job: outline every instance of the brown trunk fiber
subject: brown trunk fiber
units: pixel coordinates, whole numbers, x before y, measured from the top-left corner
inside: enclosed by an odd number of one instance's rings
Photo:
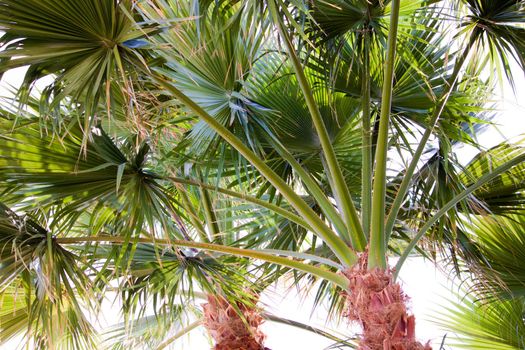
[[[263,344],[265,336],[259,329],[260,325],[264,322],[258,310],[254,307],[239,303],[236,304],[237,309],[230,304],[223,296],[208,295],[208,303],[203,305],[204,317],[204,325],[216,344],[213,350],[262,350],[266,349]],[[238,314],[242,314],[243,319]],[[252,301],[255,304],[257,300]]]
[[[403,292],[399,284],[393,282],[392,269],[383,270],[377,269],[367,270],[367,254],[363,253],[356,265],[343,273],[349,280],[349,291],[346,295],[348,303],[348,308],[345,315],[351,320],[357,322],[362,326],[363,332],[359,345],[359,350],[432,350],[428,343],[424,345],[415,339],[415,317],[408,314],[406,304],[408,298]]]

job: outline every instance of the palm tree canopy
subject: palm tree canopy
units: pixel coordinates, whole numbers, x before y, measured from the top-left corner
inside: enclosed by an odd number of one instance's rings
[[[367,250],[375,269],[389,256],[400,256],[399,268],[410,253],[452,263],[455,273],[471,285],[471,296],[452,313],[457,328],[468,315],[480,316],[463,329],[469,348],[519,349],[524,340],[507,332],[513,327],[521,329],[525,278],[522,271],[525,171],[523,142],[507,140],[488,150],[476,138],[499,116],[493,102],[498,81],[520,79],[525,68],[525,2],[521,0],[404,1],[326,0],[209,1],[47,0],[0,0],[0,75],[15,68],[26,67],[24,78],[14,97],[3,99],[0,109],[0,311],[0,344],[20,334],[37,348],[164,348],[221,311],[198,310],[203,295],[213,304],[240,313],[236,321],[260,320],[253,296],[285,277],[306,289],[318,305],[328,301],[331,314],[341,317],[349,284],[345,275]],[[87,315],[97,315],[103,298],[118,298],[124,321],[100,336]],[[470,160],[462,158],[461,147],[467,145],[480,151]],[[510,315],[499,323],[495,309]],[[521,70],[517,76],[509,67],[515,61]],[[341,346],[355,347],[354,342],[340,340]]]

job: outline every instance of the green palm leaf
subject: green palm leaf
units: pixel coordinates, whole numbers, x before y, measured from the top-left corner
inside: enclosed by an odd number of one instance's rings
[[[488,50],[491,62],[495,64],[505,72],[507,78],[512,82],[513,78],[510,69],[510,62],[509,58],[513,58],[520,66],[522,70],[525,70],[525,29],[523,25],[525,22],[525,2],[521,0],[504,0],[500,1],[482,0],[463,0],[467,7],[469,12],[468,19],[464,25],[467,30],[472,30],[472,35],[477,36],[481,44],[480,50]]]
[[[505,217],[497,216],[490,218],[475,218],[464,224],[466,232],[471,235],[473,243],[477,249],[478,259],[471,259],[467,260],[472,266],[477,281],[476,288],[481,291],[491,299],[491,294],[498,298],[517,300],[525,296],[524,250],[525,242],[522,231],[525,220],[523,216],[510,215]]]
[[[28,339],[32,339],[37,348],[71,349],[94,346],[94,330],[85,317],[83,308],[92,308],[90,300],[95,294],[90,281],[79,263],[82,259],[58,245],[53,235],[30,218],[19,216],[0,203],[0,276],[2,280],[0,287],[0,299],[5,301],[0,321],[1,343],[25,331]]]
[[[494,214],[507,215],[513,213],[517,213],[522,214],[525,207],[524,187],[525,185],[525,165],[518,165],[510,171],[503,174],[475,192],[475,197],[481,201],[482,209]],[[489,172],[496,167],[511,159],[516,153],[523,152],[522,142],[518,140],[516,143],[511,143],[505,142],[477,155],[465,168],[461,175],[461,181],[467,186],[471,184],[475,178],[480,176],[485,173]]]
[[[44,96],[50,96],[58,101],[67,96],[73,96],[76,101],[83,102],[88,115],[94,112],[101,97],[108,93],[112,82],[119,81],[123,86],[127,84],[126,75],[133,71],[134,66],[141,64],[141,55],[137,49],[148,43],[140,39],[149,29],[140,29],[128,14],[131,9],[131,1],[101,0],[76,1],[73,5],[70,1],[41,0],[30,0],[23,2],[6,0],[0,2],[0,28],[4,33],[0,40],[0,74],[15,67],[28,66],[21,92],[22,96],[30,90],[34,82],[42,77],[52,75],[53,81]]]
[[[438,322],[443,329],[450,330],[458,335],[453,337],[453,341],[447,341],[450,345],[454,345],[455,348],[460,348],[476,350],[517,350],[522,349],[525,344],[525,325],[523,321],[524,304],[521,298],[510,301],[498,301],[487,304],[478,302],[468,297],[460,303],[456,303],[440,316]]]
[[[266,29],[264,22],[258,23],[258,14],[251,11],[236,11],[238,6],[220,8],[219,2],[209,10],[203,10],[213,2],[198,2],[202,12],[196,12],[192,4],[169,1],[157,1],[157,4],[143,3],[138,6],[146,20],[168,24],[172,18],[194,18],[199,15],[204,18],[182,23],[174,30],[164,31],[157,39],[156,45],[168,48],[159,52],[166,62],[161,71],[176,83],[174,85],[195,101],[224,126],[228,127],[255,150],[259,150],[260,146],[254,131],[253,116],[249,109],[257,108],[246,96],[244,90],[244,82],[250,76],[253,64],[262,55],[261,46],[266,40],[264,36]],[[214,151],[218,142],[216,133],[202,121],[198,121],[187,134],[184,144],[189,146],[189,152],[200,155]],[[216,15],[220,11],[221,16]]]
[[[134,232],[139,232],[146,227],[153,228],[157,221],[176,235],[178,231],[169,218],[176,213],[173,194],[168,192],[158,180],[158,176],[147,169],[149,147],[147,143],[136,145],[125,140],[119,142],[120,149],[109,136],[99,127],[93,127],[87,145],[84,145],[83,134],[80,128],[73,124],[62,139],[49,134],[43,137],[38,125],[31,118],[18,125],[13,121],[8,119],[1,120],[4,126],[12,131],[0,137],[0,148],[3,152],[0,162],[0,178],[3,182],[2,186],[9,188],[6,199],[29,211],[40,208],[54,208],[55,212],[49,225],[70,225],[82,215],[90,215],[92,219],[104,219],[106,224],[124,224],[128,229],[128,235]],[[121,221],[127,212],[130,216],[126,222]],[[33,198],[32,202],[24,201],[29,195]],[[102,229],[105,225],[99,222],[96,226]]]

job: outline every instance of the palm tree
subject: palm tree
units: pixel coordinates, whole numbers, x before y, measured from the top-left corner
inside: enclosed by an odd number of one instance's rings
[[[363,329],[357,340],[361,349],[429,349],[414,337],[414,319],[405,306],[406,297],[395,278],[410,253],[436,258],[440,253],[451,258],[461,278],[463,268],[473,274],[475,294],[513,312],[523,305],[520,274],[513,273],[522,261],[505,258],[504,241],[517,248],[520,236],[497,234],[522,219],[525,149],[518,143],[507,142],[485,151],[475,137],[493,116],[490,101],[496,79],[485,77],[488,69],[512,79],[509,60],[525,63],[525,2],[516,0],[408,1],[206,1],[26,0],[0,0],[1,47],[0,72],[28,65],[24,81],[10,105],[5,102],[0,115],[0,189],[2,196],[0,215],[0,291],[6,306],[0,315],[1,342],[25,330],[27,341],[44,348],[93,348],[99,341],[85,313],[96,313],[105,295],[119,294],[125,322],[111,331],[120,335],[119,342],[102,342],[110,348],[143,346],[163,348],[201,323],[208,326],[220,350],[224,339],[217,315],[230,315],[238,327],[234,338],[251,337],[263,348],[254,296],[283,276],[293,274],[296,283],[317,284],[316,302],[329,298],[333,312],[356,321]],[[470,331],[471,348],[485,340],[517,347],[524,341]],[[481,152],[465,166],[456,149],[464,143],[478,148]],[[37,97],[33,92],[35,83],[45,76],[51,81]],[[199,298],[210,300],[202,315],[194,300]],[[388,254],[401,256],[393,269],[387,263]],[[473,313],[482,309],[471,302],[463,309]],[[485,313],[484,326],[495,320]]]

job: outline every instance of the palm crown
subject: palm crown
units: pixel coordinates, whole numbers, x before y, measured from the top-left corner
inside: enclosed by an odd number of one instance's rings
[[[26,0],[0,0],[0,27],[4,33],[0,42],[0,73],[21,66],[29,67],[15,97],[3,104],[0,116],[0,263],[2,310],[0,314],[0,342],[26,331],[24,340],[42,348],[167,347],[203,320],[216,342],[216,349],[243,349],[239,342],[264,349],[256,303],[259,293],[283,276],[292,275],[295,283],[318,286],[315,301],[329,300],[334,315],[345,314],[362,325],[361,336],[340,345],[365,349],[429,348],[414,340],[413,321],[404,304],[405,297],[394,278],[410,253],[449,258],[459,276],[472,282],[472,300],[481,299],[486,303],[465,301],[451,317],[459,325],[474,312],[481,321],[463,329],[468,348],[520,348],[525,340],[512,331],[523,326],[522,233],[525,153],[521,142],[506,141],[488,150],[478,144],[476,136],[496,114],[489,103],[498,77],[514,78],[508,64],[515,60],[523,70],[525,59],[525,1],[342,1],[200,1]],[[117,341],[101,340],[86,316],[99,313],[100,299],[116,295],[121,300],[124,323],[109,332]],[[463,143],[481,150],[467,165],[456,152]],[[400,255],[395,271],[387,267],[387,255]],[[45,76],[50,83],[38,94],[33,86]],[[219,333],[229,321],[234,339]],[[203,314],[195,300],[208,298]],[[498,320],[493,310],[509,315]],[[367,280],[382,281],[372,288]]]

